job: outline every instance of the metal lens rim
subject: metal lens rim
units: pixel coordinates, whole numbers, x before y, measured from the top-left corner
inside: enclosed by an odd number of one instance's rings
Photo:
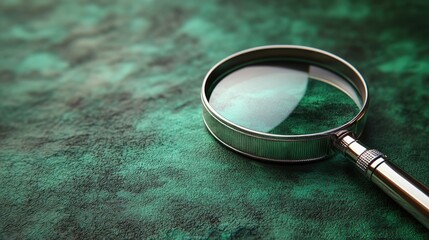
[[[212,118],[224,127],[229,128],[238,134],[270,141],[286,141],[302,142],[320,139],[328,139],[340,131],[345,130],[351,131],[358,136],[362,133],[365,122],[365,115],[367,111],[369,99],[368,89],[364,79],[361,75],[351,64],[339,57],[325,51],[309,47],[293,45],[271,45],[253,48],[236,53],[222,60],[213,67],[206,75],[203,82],[201,94],[201,98],[205,113],[209,114]],[[297,61],[311,62],[311,63],[339,74],[343,76],[347,82],[355,87],[362,103],[362,107],[356,116],[346,123],[338,127],[326,131],[315,133],[299,135],[284,135],[265,133],[245,128],[234,123],[223,117],[210,106],[206,93],[211,86],[216,84],[215,79],[219,79],[219,73],[227,73],[241,66],[243,61],[251,62],[270,57],[277,57]],[[237,151],[256,158],[275,161],[279,160],[284,161],[306,161],[319,159],[327,156],[313,157],[310,159],[276,159],[256,154],[249,154],[244,150],[238,149],[214,133],[211,125],[206,117],[204,117],[205,124],[212,134],[225,145]]]

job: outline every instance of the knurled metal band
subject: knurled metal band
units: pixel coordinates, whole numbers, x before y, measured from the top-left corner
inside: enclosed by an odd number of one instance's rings
[[[371,149],[362,153],[358,158],[356,163],[359,168],[365,173],[369,165],[375,160],[385,155],[379,151],[375,149]]]

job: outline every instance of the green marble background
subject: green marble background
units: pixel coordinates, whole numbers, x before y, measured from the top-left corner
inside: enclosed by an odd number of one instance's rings
[[[256,46],[271,44],[301,44],[330,51],[348,60],[360,70],[368,81],[372,99],[367,128],[362,140],[388,154],[393,162],[425,183],[429,185],[429,26],[427,1],[267,1],[116,1],[21,1],[1,0],[0,8],[0,239],[82,239],[86,238],[125,239],[137,238],[166,239],[321,239],[344,238],[354,239],[377,238],[428,239],[429,233],[426,229],[368,181],[340,156],[316,163],[297,165],[270,165],[250,160],[223,147],[205,130],[202,120],[199,94],[203,76],[217,61],[237,51]]]

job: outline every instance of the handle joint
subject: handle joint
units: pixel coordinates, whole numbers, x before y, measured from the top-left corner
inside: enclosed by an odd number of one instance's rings
[[[351,132],[344,132],[337,135],[339,139],[335,142],[336,147],[349,159],[356,164],[359,169],[369,178],[370,178],[375,167],[377,166],[386,159],[385,155],[379,151],[375,149],[369,149],[358,141]],[[377,162],[376,166],[372,166]]]

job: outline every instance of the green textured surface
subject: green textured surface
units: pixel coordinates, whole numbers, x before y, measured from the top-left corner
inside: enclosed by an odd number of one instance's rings
[[[271,130],[269,133],[278,134],[311,134],[326,131],[340,126],[350,121],[353,117],[357,115],[360,109],[352,99],[343,92],[337,88],[321,81],[310,79],[304,96],[295,109],[287,119]]]
[[[109,238],[200,239],[343,238],[399,238],[428,239],[429,233],[426,229],[358,173],[341,157],[306,165],[268,165],[245,158],[228,150],[215,141],[205,129],[202,121],[199,94],[203,76],[217,61],[237,51],[256,46],[271,44],[301,44],[330,51],[348,60],[360,70],[368,81],[372,98],[367,128],[362,140],[388,154],[392,161],[425,183],[429,185],[429,55],[427,14],[429,7],[428,1],[361,1],[354,3],[343,1],[237,1],[59,1],[18,1],[2,0],[0,7],[0,239]]]

